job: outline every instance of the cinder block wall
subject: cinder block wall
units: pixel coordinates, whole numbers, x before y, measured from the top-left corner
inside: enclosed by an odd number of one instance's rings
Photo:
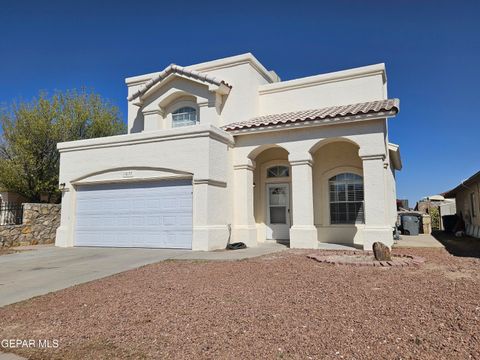
[[[21,225],[10,225],[0,226],[0,246],[9,247],[23,245],[28,245],[47,244],[55,242],[56,230],[60,224],[60,214],[61,204],[56,204],[24,203],[23,222]]]

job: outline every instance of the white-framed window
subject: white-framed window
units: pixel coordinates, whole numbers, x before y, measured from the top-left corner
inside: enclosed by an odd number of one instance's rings
[[[279,165],[277,166],[273,166],[267,169],[267,178],[280,177],[288,177],[289,175],[289,170],[288,166],[283,166]]]
[[[330,212],[330,224],[360,224],[364,223],[364,194],[363,179],[361,176],[351,173],[344,173],[331,177],[329,180]]]
[[[172,112],[172,127],[180,127],[185,126],[194,125],[197,123],[198,119],[197,113],[196,109],[195,109],[191,107],[182,107]]]

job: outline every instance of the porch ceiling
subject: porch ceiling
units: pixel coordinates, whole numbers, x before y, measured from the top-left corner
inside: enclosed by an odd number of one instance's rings
[[[399,99],[390,99],[353,104],[316,109],[283,113],[274,114],[257,117],[244,121],[232,123],[222,127],[223,130],[230,131],[253,128],[257,128],[275,125],[321,120],[328,122],[335,119],[370,116],[380,117],[393,116],[397,114],[399,110]]]

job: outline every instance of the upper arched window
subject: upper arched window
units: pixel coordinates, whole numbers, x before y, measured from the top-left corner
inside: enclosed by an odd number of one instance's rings
[[[185,126],[194,125],[197,123],[198,119],[197,113],[196,109],[195,109],[191,107],[182,107],[172,113],[172,127],[180,127]]]
[[[289,168],[286,166],[274,166],[267,169],[267,176],[268,178],[277,177],[288,177],[289,175]]]
[[[361,176],[351,173],[341,173],[329,179],[330,211],[330,224],[347,224],[364,223],[364,196],[363,179]]]

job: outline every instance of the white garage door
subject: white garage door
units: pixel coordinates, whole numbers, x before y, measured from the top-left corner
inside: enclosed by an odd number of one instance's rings
[[[135,247],[166,248],[174,248],[191,249],[192,237],[192,186],[190,180],[177,180],[173,181],[144,182],[120,184],[109,184],[80,186],[77,190],[77,202],[75,236],[75,246]]]

